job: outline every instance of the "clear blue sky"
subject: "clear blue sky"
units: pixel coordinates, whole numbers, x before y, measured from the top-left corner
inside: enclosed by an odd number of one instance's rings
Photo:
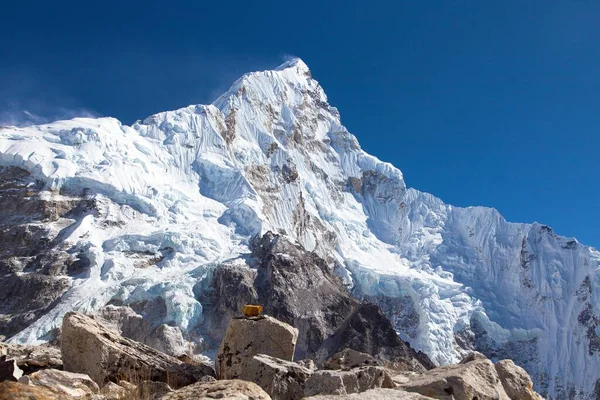
[[[309,1],[285,2],[231,1],[114,2],[26,1],[3,2],[0,30],[0,120],[41,120],[87,113],[117,117],[127,124],[159,111],[212,100],[244,72],[275,67],[289,54],[303,58],[327,92],[330,102],[339,108],[344,123],[367,151],[401,168],[409,186],[433,193],[454,206],[483,205],[497,207],[509,221],[548,223],[559,234],[576,237],[584,243],[600,247],[600,200],[598,151],[600,147],[600,1]]]

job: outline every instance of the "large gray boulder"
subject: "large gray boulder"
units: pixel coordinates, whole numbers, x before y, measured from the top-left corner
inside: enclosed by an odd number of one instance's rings
[[[47,388],[55,391],[61,394],[76,398],[84,398],[99,392],[99,387],[88,375],[52,369],[44,369],[20,378],[19,382],[27,385]]]
[[[123,337],[116,332],[105,327],[92,318],[82,314],[71,312],[65,315],[62,326],[62,339],[61,348],[64,370],[88,374],[98,385],[102,386],[109,381],[117,381],[123,379],[133,382],[148,380],[165,382],[173,387],[178,388],[196,382],[205,375],[214,375],[214,371],[210,366],[202,364],[192,365],[186,364],[175,358],[160,352],[148,346]]]
[[[431,370],[400,385],[403,390],[419,393],[423,395],[439,399],[471,400],[476,398],[480,400],[508,400],[509,398],[501,383],[493,363],[486,359],[475,359],[474,361],[448,366],[441,367]]]
[[[140,311],[136,312],[131,306],[124,306],[108,305],[99,310],[94,317],[97,320],[107,327],[118,332],[125,337],[152,347],[166,354],[176,357],[189,353],[190,349],[196,348],[194,344],[185,340],[181,331],[178,327],[159,323],[156,321],[163,321],[166,317],[166,306],[163,299],[158,300],[141,302],[132,304]]]
[[[221,344],[215,359],[215,369],[219,379],[238,379],[242,374],[248,361],[258,354],[263,354],[289,361],[293,360],[295,348],[298,336],[298,330],[290,325],[268,316],[263,317],[241,318],[232,319]]]
[[[304,386],[305,382],[311,375],[313,371],[296,363],[279,359],[271,356],[259,354],[250,359],[241,374],[240,378],[244,380],[251,381],[257,384],[271,396],[275,400],[292,400],[301,399],[304,394]]]
[[[222,380],[204,383],[200,382],[192,385],[187,386],[176,391],[160,397],[160,400],[185,400],[208,399],[248,400],[270,400],[271,398],[267,393],[254,383],[240,380]]]
[[[513,400],[537,400],[541,397],[533,390],[533,383],[527,372],[522,368],[514,364],[512,360],[505,359],[507,360],[502,360],[495,364],[495,368],[502,384],[508,396]]]
[[[321,394],[344,395],[354,393],[358,393],[377,388],[394,388],[395,386],[390,377],[384,368],[379,366],[366,366],[345,371],[341,370],[320,370],[315,372],[306,380],[304,394],[306,396],[311,396]]]

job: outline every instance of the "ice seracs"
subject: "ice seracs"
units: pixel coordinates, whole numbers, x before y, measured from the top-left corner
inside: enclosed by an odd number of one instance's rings
[[[203,322],[202,304],[197,300],[208,271],[226,261],[245,265],[249,239],[270,230],[282,234],[326,258],[346,280],[355,295],[378,302],[396,324],[399,335],[429,355],[438,365],[458,361],[467,349],[476,349],[500,358],[512,358],[532,375],[538,391],[554,398],[591,397],[600,374],[599,297],[600,254],[596,250],[556,235],[544,225],[507,223],[496,210],[480,207],[459,208],[448,205],[431,195],[407,188],[400,170],[364,152],[353,135],[341,124],[339,111],[328,104],[326,94],[302,61],[294,58],[274,70],[246,74],[211,105],[194,105],[153,115],[128,127],[113,118],[82,118],[23,128],[0,128],[0,166],[21,168],[44,187],[43,196],[94,200],[90,211],[65,214],[51,223],[50,241],[59,251],[76,252],[90,262],[84,273],[68,275],[70,288],[51,308],[16,332],[10,332],[12,342],[42,342],[67,310],[93,311],[111,303],[142,308],[154,303],[163,305],[148,313],[159,323],[178,325],[187,337],[198,342],[193,328]],[[28,274],[24,266],[7,274]],[[26,224],[43,224],[49,221],[33,219]],[[6,230],[17,225],[4,221]]]

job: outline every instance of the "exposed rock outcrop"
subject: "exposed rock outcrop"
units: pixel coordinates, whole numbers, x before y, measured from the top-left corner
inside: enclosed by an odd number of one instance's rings
[[[352,313],[328,340],[324,343],[323,348],[327,350],[327,354],[331,355],[347,348],[366,353],[393,364],[395,369],[402,370],[422,372],[435,367],[427,355],[420,351],[416,351],[400,338],[389,321],[378,306],[370,303],[364,303],[358,305]]]
[[[266,313],[299,329],[295,358],[313,358],[319,366],[329,357],[347,347],[367,353],[394,364],[400,369],[423,371],[434,366],[426,355],[413,349],[398,337],[391,324],[375,304],[362,304],[350,295],[339,277],[335,275],[327,263],[315,253],[304,250],[301,246],[291,243],[282,236],[269,232],[253,240],[252,257],[256,270],[230,265],[222,266],[214,271],[210,284],[211,290],[197,290],[206,294],[199,300],[206,305],[206,319],[216,327],[205,333],[215,340],[229,319],[238,314],[244,303],[262,304]]]
[[[159,400],[184,400],[207,399],[251,400],[269,400],[272,398],[255,383],[239,380],[221,380],[216,382],[198,383],[187,386],[176,391],[162,396]]]
[[[235,379],[241,376],[249,361],[257,354],[263,354],[289,361],[293,359],[299,330],[287,324],[269,316],[262,317],[242,318],[232,319],[220,347],[215,360],[215,368],[219,379]]]
[[[123,337],[114,331],[108,329],[90,317],[77,313],[70,312],[66,314],[63,320],[61,351],[65,370],[86,373],[97,383],[102,386],[109,381],[115,382],[124,379],[134,382],[149,380],[167,382],[175,389],[195,382],[205,375],[214,375],[214,371],[210,366],[201,364],[195,365],[186,364],[175,358],[160,352],[150,347]]]
[[[83,272],[89,267],[89,261],[84,252],[74,246],[62,243],[59,235],[94,209],[94,202],[82,196],[70,196],[51,191],[44,187],[44,183],[36,179],[23,169],[15,167],[0,167],[0,242],[3,246],[0,250],[0,338],[8,338],[23,329],[53,307],[70,287],[70,277]]]

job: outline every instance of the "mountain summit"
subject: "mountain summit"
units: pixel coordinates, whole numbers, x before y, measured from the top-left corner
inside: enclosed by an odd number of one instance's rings
[[[270,230],[324,258],[357,297],[379,304],[394,324],[399,335],[438,364],[454,363],[473,348],[493,358],[511,358],[528,370],[539,392],[551,398],[593,398],[600,393],[600,252],[559,236],[545,225],[508,223],[495,209],[480,207],[459,208],[447,205],[435,197],[406,187],[401,170],[364,152],[355,137],[341,124],[339,110],[329,105],[324,91],[301,60],[294,59],[273,70],[246,74],[211,105],[193,105],[176,110],[159,113],[127,126],[112,118],[82,118],[23,128],[7,127],[0,128],[0,234],[4,244],[0,261],[0,334],[15,343],[33,343],[49,340],[64,314],[71,310],[90,312],[112,303],[142,307],[152,321],[179,327],[184,338],[202,342],[195,328],[206,323],[202,301],[212,273],[223,265],[253,269],[251,239]]]

